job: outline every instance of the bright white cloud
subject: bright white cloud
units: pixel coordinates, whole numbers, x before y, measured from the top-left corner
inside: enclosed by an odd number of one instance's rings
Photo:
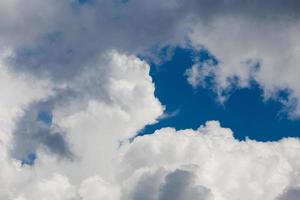
[[[300,169],[299,156],[300,143],[298,139],[284,139],[278,142],[272,142],[266,143],[249,140],[245,141],[238,141],[234,139],[230,129],[225,129],[220,127],[218,122],[212,121],[196,130],[184,130],[176,131],[171,128],[167,128],[156,131],[154,134],[136,138],[133,142],[123,147],[124,155],[121,156],[121,161],[120,168],[122,180],[127,180],[124,185],[131,193],[131,199],[140,193],[152,195],[147,199],[165,199],[158,195],[164,193],[163,189],[170,190],[168,196],[176,195],[179,200],[181,194],[187,190],[189,191],[186,197],[189,195],[198,194],[194,196],[188,196],[192,199],[236,200],[241,199],[273,200],[287,189],[299,185],[299,178],[298,174]],[[174,186],[169,189],[168,184]],[[185,185],[191,185],[187,188],[184,188]],[[178,190],[183,192],[177,195]],[[183,181],[184,183],[182,187],[180,186]]]

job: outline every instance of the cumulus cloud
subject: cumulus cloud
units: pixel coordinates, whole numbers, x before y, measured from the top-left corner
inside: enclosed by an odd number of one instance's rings
[[[288,107],[295,108],[291,115],[297,116],[299,92],[298,75],[298,58],[299,1],[265,1],[264,5],[258,0],[241,2],[236,0],[224,1],[191,0],[145,1],[134,0],[124,1],[88,1],[84,3],[71,0],[30,0],[25,3],[19,0],[2,0],[0,4],[0,136],[0,199],[17,200],[92,200],[96,199],[127,200],[165,200],[169,199],[212,200],[226,200],[255,199],[259,200],[290,199],[298,195],[300,162],[299,155],[300,143],[298,139],[287,138],[280,141],[263,143],[251,140],[241,141],[235,140],[231,130],[223,128],[214,120],[196,130],[176,130],[172,128],[164,128],[151,135],[135,137],[139,130],[165,117],[164,108],[154,94],[155,87],[149,74],[150,66],[137,56],[142,55],[155,60],[152,49],[168,46],[192,47],[197,50],[207,48],[215,57],[216,61],[197,62],[187,73],[189,83],[196,87],[205,85],[207,76],[214,76],[214,88],[221,98],[232,86],[232,80],[240,87],[248,87],[252,79],[258,82],[264,90],[266,98],[275,97],[280,90],[287,89],[291,92],[289,98],[281,102]],[[33,156],[34,162],[25,160]],[[169,117],[178,113],[174,111]]]
[[[71,200],[75,199],[76,195],[76,192],[75,187],[70,184],[67,178],[63,176],[58,174],[54,174],[53,177],[47,180],[45,179],[35,183],[35,184],[31,185],[29,189],[23,194],[16,198],[18,200],[37,200],[41,199],[50,200]]]
[[[43,111],[52,111],[52,121],[44,117],[41,123],[37,117],[30,117],[40,105],[33,108],[26,98],[18,100],[23,103],[13,104],[23,111],[16,117],[11,119],[14,126],[10,127],[4,123],[0,125],[7,131],[1,131],[1,177],[0,182],[2,186],[0,193],[0,198],[7,199],[29,200],[34,199],[56,199],[63,200],[68,199],[89,200],[102,198],[107,199],[147,199],[151,200],[164,199],[202,199],[206,200],[267,199],[283,198],[295,194],[291,189],[299,185],[299,172],[300,168],[299,155],[300,144],[299,140],[290,138],[275,142],[262,143],[250,140],[242,141],[235,140],[231,129],[221,128],[219,123],[215,121],[210,122],[196,130],[189,129],[176,131],[172,128],[165,128],[158,130],[153,134],[137,137],[131,142],[126,139],[133,136],[146,124],[153,123],[163,112],[163,107],[154,96],[154,86],[149,75],[149,65],[134,56],[123,54],[114,51],[104,54],[102,58],[106,62],[100,62],[94,68],[101,67],[103,63],[109,66],[108,77],[100,81],[106,86],[99,91],[104,92],[106,97],[90,95],[88,88],[77,91],[81,95],[70,96],[65,104],[55,99],[56,95],[61,96],[62,86],[57,93],[57,85],[53,82],[50,92],[40,94],[38,90],[34,90],[33,101],[40,102],[50,101],[54,104],[49,107],[41,106]],[[33,144],[42,143],[30,148],[35,151],[37,158],[33,166],[22,165],[21,161],[12,156],[14,137],[20,137],[17,133],[22,125],[27,129],[26,122],[20,124],[19,119],[29,119],[29,127],[35,121],[51,127],[56,126],[65,131],[64,140],[68,142],[69,149],[75,157],[71,160],[57,157],[55,153],[44,148],[44,144],[34,137],[39,132],[33,132]],[[96,75],[93,73],[88,75],[84,74],[78,79],[95,81],[99,79],[83,79]],[[20,139],[18,146],[28,146],[27,142]],[[79,82],[69,84],[67,91]],[[30,80],[26,82],[27,86],[31,84]],[[24,85],[23,81],[16,84]],[[36,86],[33,82],[31,87]]]
[[[221,128],[219,123],[215,121],[211,121],[197,130],[183,130],[177,131],[172,128],[165,128],[157,131],[152,135],[138,137],[131,143],[124,147],[124,154],[120,159],[122,168],[120,172],[122,179],[128,180],[125,187],[135,187],[130,190],[133,194],[139,193],[152,195],[149,199],[159,199],[168,196],[170,200],[175,196],[180,200],[182,194],[186,194],[191,199],[211,199],[222,200],[229,199],[233,200],[244,199],[274,199],[282,193],[287,188],[299,185],[299,163],[298,161],[300,144],[298,139],[284,139],[280,141],[264,143],[251,140],[241,141],[235,140],[230,129]],[[160,198],[156,197],[158,191],[160,190]],[[156,187],[162,183],[159,189]],[[190,186],[185,188],[186,184]]]
[[[114,164],[120,144],[125,140],[132,137],[147,124],[154,123],[163,112],[164,108],[154,95],[154,86],[149,75],[149,65],[134,56],[123,54],[116,51],[111,51],[99,56],[99,62],[91,65],[89,69],[77,76],[75,81],[65,85],[55,82],[48,84],[50,92],[41,92],[35,89],[36,78],[31,76],[32,82],[15,82],[14,89],[26,83],[29,88],[33,87],[33,98],[29,94],[24,93],[25,99],[19,99],[20,103],[14,103],[12,109],[20,109],[17,116],[4,116],[13,121],[9,124],[1,123],[1,147],[2,151],[0,171],[2,175],[1,182],[2,188],[0,194],[1,198],[8,199],[38,199],[46,197],[50,199],[91,199],[95,197],[104,198],[111,196],[110,198],[118,199],[109,193],[105,193],[105,186],[111,190],[109,183],[114,181]],[[22,160],[33,154],[37,157],[33,166],[22,165]],[[8,71],[7,73],[14,77],[14,73]],[[6,106],[6,101],[2,101],[1,105]],[[97,188],[103,188],[101,193]],[[11,83],[8,78],[6,83]],[[4,65],[2,70],[7,69]],[[97,190],[98,195],[94,194]],[[27,98],[31,98],[29,102]]]

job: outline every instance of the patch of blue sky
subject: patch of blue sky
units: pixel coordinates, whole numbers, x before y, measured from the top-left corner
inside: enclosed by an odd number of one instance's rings
[[[179,129],[191,128],[195,129],[209,120],[216,120],[220,121],[222,126],[230,128],[233,130],[235,138],[243,141],[246,137],[260,141],[275,141],[285,137],[296,137],[300,136],[300,120],[290,120],[282,111],[282,106],[280,102],[273,100],[263,101],[262,92],[258,85],[253,83],[251,88],[233,90],[228,99],[223,106],[216,100],[216,96],[210,88],[199,88],[195,90],[187,83],[185,71],[192,66],[195,52],[188,49],[176,48],[173,57],[169,60],[159,65],[152,64],[151,69],[151,75],[155,84],[156,89],[155,94],[166,107],[166,112],[172,116],[161,119],[157,124],[146,126],[140,133],[140,135],[152,133],[157,129],[170,126]],[[212,59],[208,52],[201,52],[199,59]],[[288,91],[284,91],[280,94],[284,98],[288,96]]]
[[[77,1],[81,4],[84,4],[90,1],[88,0],[79,0]]]
[[[36,154],[35,153],[31,153],[27,155],[27,157],[22,160],[21,159],[21,164],[22,166],[27,165],[34,165],[34,163],[37,158]]]
[[[41,122],[45,124],[50,127],[52,125],[53,117],[52,113],[48,111],[43,111],[43,110],[38,113],[36,120]],[[34,152],[30,153],[25,157],[26,158],[21,159],[21,164],[22,166],[27,165],[34,165],[34,163],[37,158],[36,153]]]
[[[48,125],[49,126],[53,125],[52,124],[52,121],[53,117],[51,112],[47,111],[41,111],[38,113],[37,120],[42,122]]]

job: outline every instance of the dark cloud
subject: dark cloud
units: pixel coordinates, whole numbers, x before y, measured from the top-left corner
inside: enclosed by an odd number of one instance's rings
[[[125,198],[125,199],[142,200],[140,199],[147,200],[154,200],[158,198],[157,195],[160,183],[162,180],[163,174],[162,170],[159,170],[155,173],[150,175],[146,174],[143,175],[138,182],[138,183],[134,189],[134,190],[129,198]]]
[[[23,116],[17,121],[15,129],[13,133],[13,143],[12,156],[17,159],[22,160],[26,159],[30,155],[35,154],[37,149],[41,147],[46,149],[50,152],[60,157],[72,159],[74,155],[72,153],[68,144],[65,139],[65,133],[54,125],[52,123],[52,110],[53,105],[48,102],[40,102],[34,103],[28,107]]]
[[[148,1],[131,0],[125,3],[121,0],[105,1],[92,1],[83,4],[76,1],[61,1],[53,0],[42,2],[31,0],[24,6],[16,0],[12,4],[14,17],[9,13],[3,11],[0,15],[0,45],[12,47],[15,54],[8,59],[12,69],[40,76],[53,78],[57,80],[68,80],[80,73],[82,68],[95,60],[100,53],[109,49],[116,49],[132,53],[142,53],[155,46],[176,45],[182,44],[187,39],[187,35],[194,23],[209,23],[212,18],[228,15],[234,17],[261,18],[258,20],[269,19],[268,23],[278,18],[282,19],[286,17],[293,19],[299,17],[300,3],[296,0],[248,0],[244,1],[234,0],[171,0],[162,2],[158,0]],[[7,9],[4,3],[3,10]]]
[[[278,198],[277,196],[276,200],[299,200],[300,198],[300,188],[298,187],[291,187],[293,188],[289,188],[284,191],[283,194],[281,194]]]
[[[166,171],[161,168],[154,172],[146,172],[141,175],[133,189],[129,194],[129,196],[125,196],[124,199],[142,200],[205,200],[212,200],[213,196],[210,190],[206,188],[195,183],[196,178],[194,174],[188,171],[179,169],[166,173]]]
[[[238,18],[251,18],[255,19],[264,20],[275,21],[279,19],[285,19],[299,18],[300,14],[300,2],[296,0],[246,0],[242,1],[236,0],[189,0],[182,3],[186,8],[187,12],[192,12],[199,16],[203,21],[212,19],[215,17],[226,16],[230,16]]]
[[[195,184],[195,178],[193,173],[187,171],[181,170],[176,170],[166,176],[164,185],[162,185],[160,191],[159,200],[187,200],[185,199],[192,200],[208,200],[212,198],[210,190],[202,186],[196,185]]]
[[[52,0],[50,3],[55,12],[49,14],[49,22],[45,22],[50,27],[38,26],[41,22],[34,24],[31,20],[36,15],[29,10],[36,10],[34,3],[31,8],[27,6],[24,19],[28,27],[34,26],[36,30],[33,34],[26,36],[33,39],[28,42],[13,43],[14,53],[7,61],[11,66],[11,68],[17,71],[28,72],[35,75],[53,78],[57,80],[65,79],[69,79],[75,76],[88,64],[95,61],[102,52],[111,49],[117,49],[123,51],[134,53],[141,52],[157,44],[171,43],[171,40],[175,40],[179,37],[184,36],[179,33],[178,27],[184,25],[181,21],[187,13],[181,12],[181,8],[172,6],[175,2],[162,3],[157,1],[129,2],[125,4],[120,1],[95,1],[89,4],[76,4],[66,1],[63,3]],[[21,22],[15,21],[10,25],[11,29],[5,29],[3,34],[0,29],[0,36],[4,35],[13,40],[17,38],[22,38],[22,34],[10,37],[8,32],[23,32],[26,28],[23,30],[17,30]],[[47,3],[44,2],[40,12],[47,8]],[[17,10],[24,10],[24,8],[17,6]]]

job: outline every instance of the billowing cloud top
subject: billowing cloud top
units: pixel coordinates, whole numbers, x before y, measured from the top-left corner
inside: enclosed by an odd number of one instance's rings
[[[144,126],[154,123],[164,115],[164,107],[154,95],[155,87],[149,74],[150,65],[140,57],[145,57],[152,62],[163,62],[164,58],[158,53],[161,48],[179,46],[197,51],[205,49],[212,53],[212,58],[201,63],[196,55],[194,65],[186,71],[187,81],[194,87],[212,87],[222,102],[233,88],[250,87],[253,80],[263,89],[265,98],[274,98],[282,103],[290,117],[300,117],[300,83],[298,78],[300,61],[299,16],[300,3],[295,0],[252,1],[224,0],[170,0],[164,1],[128,0],[89,0],[85,1],[65,0],[29,0],[25,3],[20,0],[1,0],[0,7],[0,199],[15,200],[196,200],[290,200],[299,199],[300,189],[300,140],[293,138],[285,138],[276,142],[239,141],[234,138],[231,130],[220,126],[218,121],[210,121],[196,129],[176,130],[172,128],[163,128],[150,135],[135,137]],[[213,86],[206,83],[206,77],[213,77]],[[285,90],[288,95],[285,99],[279,94]]]

